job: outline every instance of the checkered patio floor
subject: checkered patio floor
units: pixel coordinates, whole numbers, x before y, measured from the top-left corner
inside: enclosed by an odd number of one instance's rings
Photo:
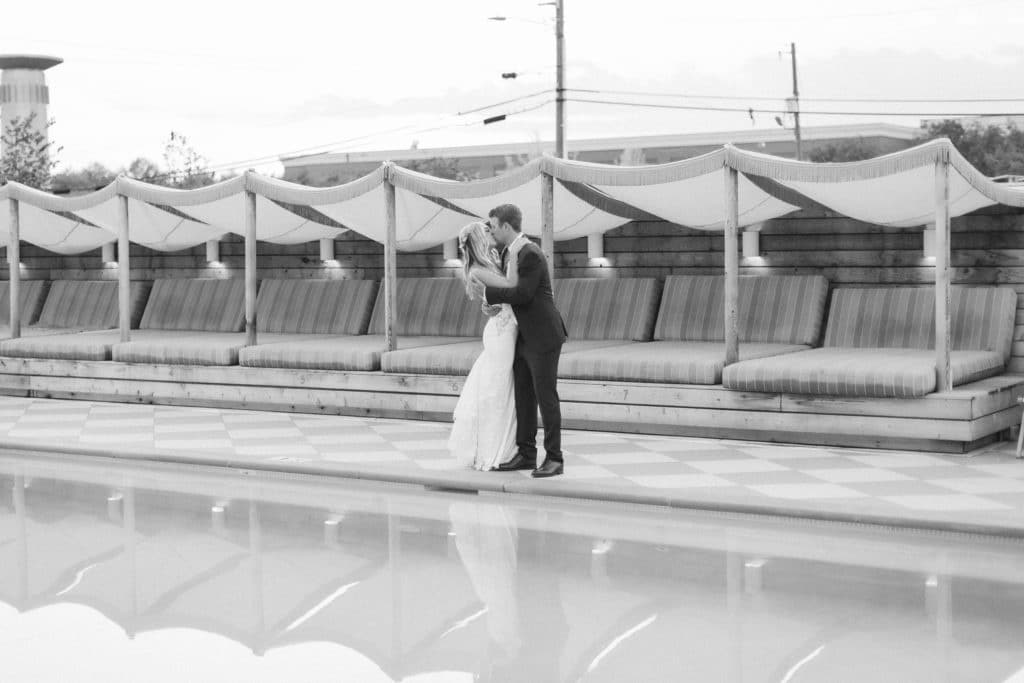
[[[1010,525],[1024,528],[1024,461],[1014,460],[1014,444],[1003,441],[964,457],[913,452],[779,445],[726,440],[570,431],[563,436],[566,464],[565,480],[581,480],[604,486],[683,492],[694,500],[784,503],[814,508]],[[132,448],[207,454],[213,459],[228,454],[258,461],[395,468],[449,471],[454,478],[466,474],[447,454],[448,424],[233,410],[0,397],[0,440],[72,446],[77,445],[107,448],[131,454]],[[478,473],[482,476],[507,477],[528,476],[528,472],[511,473]]]

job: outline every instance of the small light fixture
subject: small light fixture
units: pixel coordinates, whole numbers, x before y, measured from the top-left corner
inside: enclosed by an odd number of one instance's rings
[[[321,238],[319,242],[320,262],[335,262],[335,243],[333,238]]]
[[[592,260],[604,258],[604,235],[599,233],[588,235],[587,239],[588,259]]]
[[[742,254],[744,259],[760,258],[759,230],[743,230],[742,239]]]
[[[116,242],[109,242],[102,245],[102,252],[101,256],[103,263],[108,264],[115,263],[117,262],[116,251]]]
[[[220,264],[219,241],[220,240],[212,239],[206,241],[205,245],[206,251],[206,262],[213,264]]]
[[[925,225],[925,229],[923,232],[923,254],[926,259],[933,259],[937,256],[936,241],[936,228],[934,223],[930,223]]]
[[[443,242],[443,257],[445,261],[455,261],[459,260],[458,245],[457,239],[453,239]]]

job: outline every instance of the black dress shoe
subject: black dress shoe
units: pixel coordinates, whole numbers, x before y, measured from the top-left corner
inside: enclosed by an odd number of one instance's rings
[[[512,459],[507,462],[498,465],[494,470],[501,471],[532,470],[536,468],[536,462],[535,458],[529,458],[522,454],[516,454]]]
[[[564,464],[560,461],[547,460],[532,472],[532,477],[537,478],[545,478],[560,475],[564,473]]]

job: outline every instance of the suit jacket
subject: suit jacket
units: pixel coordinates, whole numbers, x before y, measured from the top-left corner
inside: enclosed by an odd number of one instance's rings
[[[513,288],[486,287],[486,301],[491,304],[510,304],[517,319],[519,334],[523,344],[531,351],[544,352],[557,348],[567,339],[567,332],[562,318],[555,306],[549,273],[543,253],[537,245],[529,241],[519,250],[518,263],[519,284]],[[507,257],[503,256],[503,265]]]

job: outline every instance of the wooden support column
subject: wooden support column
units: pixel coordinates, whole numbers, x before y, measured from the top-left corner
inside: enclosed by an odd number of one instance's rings
[[[936,161],[935,167],[935,339],[936,361],[936,391],[941,392],[952,390],[952,377],[950,365],[951,327],[950,258],[949,177],[949,162],[947,158]]]
[[[724,241],[725,285],[725,365],[729,365],[738,361],[739,344],[738,335],[738,268],[739,264],[738,249],[738,171],[732,168],[726,168],[724,193],[725,203]]]
[[[244,245],[245,315],[246,345],[252,346],[257,344],[257,311],[256,307],[257,291],[257,254],[256,233],[257,221],[255,193],[247,190],[245,194],[245,241]]]
[[[18,199],[9,199],[10,219],[10,242],[8,246],[9,278],[9,318],[10,338],[20,338],[21,324],[20,297],[20,205]]]
[[[395,332],[395,320],[397,305],[397,226],[395,188],[389,178],[384,181],[386,227],[384,249],[385,351],[394,351],[397,346],[397,340]]]
[[[130,304],[131,300],[130,289],[129,198],[123,195],[118,195],[118,211],[117,215],[118,227],[118,246],[117,250],[118,266],[118,291],[120,340],[127,343],[130,339],[130,329],[131,317]]]
[[[547,173],[542,173],[541,177],[542,183],[541,207],[542,213],[541,240],[542,251],[547,261],[549,275],[553,285],[555,275],[554,270],[554,177]]]

